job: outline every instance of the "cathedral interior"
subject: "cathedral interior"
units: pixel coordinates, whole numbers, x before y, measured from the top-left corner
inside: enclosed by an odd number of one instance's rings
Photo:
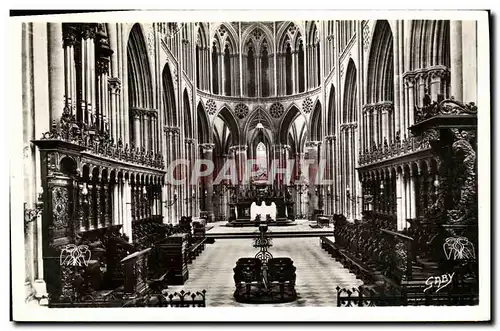
[[[475,21],[423,20],[339,20],[325,21],[193,22],[161,23],[22,23],[22,97],[24,160],[25,298],[31,304],[53,307],[250,306],[264,304],[273,306],[454,305],[476,305],[478,301],[477,168],[477,26]]]

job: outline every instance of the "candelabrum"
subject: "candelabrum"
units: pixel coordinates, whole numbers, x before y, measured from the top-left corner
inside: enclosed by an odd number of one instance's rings
[[[162,202],[165,203],[167,208],[168,208],[174,205],[177,201],[178,200],[177,191],[178,190],[174,189],[173,194],[173,199],[171,200],[166,200]]]
[[[352,202],[357,203],[357,200],[361,198],[362,197],[359,197],[355,195],[352,198],[350,188],[348,185],[346,188],[346,196],[347,200],[351,201]]]
[[[38,193],[38,198],[36,203],[34,204],[34,208],[28,208],[28,204],[24,202],[24,227],[26,231],[29,225],[29,224],[37,220],[38,217],[42,214],[43,210],[43,202],[42,197],[43,193],[43,189],[42,188],[39,194]]]

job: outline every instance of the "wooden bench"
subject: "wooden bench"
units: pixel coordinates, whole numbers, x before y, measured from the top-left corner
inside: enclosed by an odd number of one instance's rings
[[[148,280],[148,286],[150,290],[154,293],[161,293],[162,290],[168,288],[168,286],[166,280],[167,276],[170,271],[170,269],[166,269],[168,270],[157,278],[153,278]]]
[[[325,227],[330,227],[330,217],[323,215],[321,215],[317,217],[317,222],[318,226],[322,227],[327,226]]]
[[[206,241],[206,238],[202,238],[191,246],[189,250],[189,254],[188,263],[192,263],[193,260],[204,250]]]
[[[336,246],[334,242],[330,239],[322,235],[320,238],[321,243],[321,247],[331,254],[333,258],[339,261],[344,266],[356,275],[356,277],[361,279],[364,281],[370,281],[372,276],[377,270],[369,270],[353,257],[349,255],[346,251]]]

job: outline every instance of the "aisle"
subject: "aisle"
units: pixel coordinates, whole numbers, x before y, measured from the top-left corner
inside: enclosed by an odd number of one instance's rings
[[[168,292],[184,290],[188,291],[207,290],[207,307],[278,306],[336,307],[336,287],[350,287],[362,285],[362,281],[356,279],[354,275],[337,262],[325,251],[320,248],[319,238],[279,238],[273,240],[273,246],[268,250],[276,257],[289,257],[293,260],[296,267],[297,282],[296,287],[298,298],[295,302],[280,304],[254,305],[237,303],[233,298],[234,287],[233,270],[239,257],[253,257],[258,250],[252,246],[252,239],[225,239],[217,240],[215,244],[207,245],[205,250],[189,267],[189,278],[184,286],[169,286]]]

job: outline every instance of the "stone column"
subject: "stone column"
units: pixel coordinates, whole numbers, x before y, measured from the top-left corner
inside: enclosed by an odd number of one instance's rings
[[[144,147],[146,151],[148,151],[152,149],[150,145],[150,117],[147,111],[143,113],[143,119],[142,117],[143,123],[143,132],[142,132],[144,143],[143,147]]]
[[[59,120],[62,114],[65,104],[64,96],[65,92],[64,57],[63,44],[62,23],[48,23],[47,36],[49,45],[48,48],[49,76],[49,95],[50,117],[50,122],[55,122],[59,125]]]
[[[403,191],[403,177],[402,173],[397,173],[396,178],[396,196],[397,202],[396,200],[397,220],[397,230],[399,231],[403,229],[404,208]]]
[[[208,216],[209,221],[213,220],[214,216],[213,201],[213,174],[210,174],[204,177],[206,194],[205,195],[205,203],[206,209]],[[203,154],[203,158],[207,160],[213,160],[213,150],[215,145],[211,143],[200,144]]]
[[[135,210],[134,212],[133,193],[132,188],[134,187],[130,185],[130,178],[125,179],[124,187],[125,205],[124,203],[125,208],[124,229],[126,229],[126,234],[129,238],[129,243],[132,243],[132,222],[134,218]]]
[[[321,143],[320,141],[307,141],[306,144],[308,159],[313,161],[313,163],[309,165],[308,170],[309,188],[308,193],[309,191],[309,212],[308,210],[309,219],[312,219],[313,211],[318,208],[318,201],[315,188],[316,188],[315,182],[318,169],[318,149]]]
[[[415,218],[417,217],[416,207],[417,203],[416,201],[417,197],[417,194],[415,186],[415,181],[416,181],[413,170],[411,168],[410,171],[410,189],[409,187],[410,195],[410,210],[411,210],[410,214],[410,218],[414,219]]]
[[[110,122],[111,136],[116,144],[120,136],[118,131],[120,118],[118,112],[121,84],[120,78],[108,78],[108,86],[110,97],[109,96],[110,102],[110,109],[111,117]]]
[[[76,42],[76,27],[72,24],[64,24],[63,27],[64,51],[64,66],[65,88],[65,98],[66,104],[69,108],[71,113],[77,117],[76,108],[76,72],[75,57],[74,46]]]
[[[428,75],[430,76],[430,94],[431,98],[433,101],[437,101],[439,92],[440,92],[441,88],[441,75],[438,70],[431,70]]]
[[[112,197],[111,201],[112,215],[111,224],[116,224],[114,225],[120,224],[119,211],[120,205],[119,207],[119,202],[121,199],[119,195],[119,183],[116,177],[112,186]]]
[[[427,74],[422,72],[417,74],[416,73],[415,80],[416,78],[416,83],[418,83],[417,96],[417,105],[420,107],[424,106],[423,105],[423,98],[425,94],[426,84]],[[406,126],[403,131],[406,132],[407,128]]]
[[[457,100],[461,101],[463,98],[463,85],[462,46],[462,21],[456,20],[451,20],[450,23],[450,43],[451,81],[451,95]],[[471,47],[475,47],[472,44]]]
[[[140,148],[141,144],[141,136],[140,121],[140,117],[139,112],[136,108],[133,113],[134,133],[134,142],[135,148]]]
[[[405,77],[405,82],[408,94],[408,114],[410,126],[414,123],[415,111],[415,96],[414,92],[415,80],[414,76],[409,76]]]
[[[401,175],[401,199],[402,197],[401,204],[402,208],[401,213],[401,217],[400,224],[398,230],[402,230],[405,228],[406,222],[408,205],[407,192],[407,187],[406,183],[407,179],[404,173],[404,171]]]

